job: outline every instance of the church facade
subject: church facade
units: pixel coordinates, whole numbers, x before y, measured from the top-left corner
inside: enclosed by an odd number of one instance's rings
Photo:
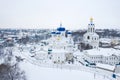
[[[98,49],[99,47],[99,36],[95,31],[95,24],[93,22],[93,18],[90,18],[90,23],[88,24],[88,28],[86,33],[83,35],[83,40],[86,45],[89,44],[91,46],[93,47],[91,48]]]
[[[60,25],[57,29],[52,31],[51,34],[52,37],[49,39],[49,49],[53,50],[51,51],[52,55],[51,53],[52,57],[52,59],[54,63],[63,63],[67,61],[67,59],[65,58],[70,58],[72,60],[71,56],[65,56],[68,55],[72,55],[70,54],[77,50],[77,45],[75,45],[73,40],[72,37],[72,32],[65,29],[66,28],[62,26],[62,23],[60,23]]]

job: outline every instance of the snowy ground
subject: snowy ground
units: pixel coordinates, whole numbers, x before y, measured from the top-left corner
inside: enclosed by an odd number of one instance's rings
[[[20,65],[23,70],[25,70],[27,77],[28,80],[111,80],[107,78],[108,77],[103,76],[88,72],[86,72],[78,70],[68,70],[64,69],[52,68],[45,68],[34,65],[28,62],[22,62],[24,63],[20,63],[22,64]]]
[[[15,46],[14,51],[15,55],[17,56],[21,56],[23,59],[24,57],[24,61],[21,63],[20,67],[24,70],[25,70],[27,78],[29,79],[27,80],[115,80],[117,79],[113,79],[112,76],[113,73],[101,70],[98,70],[94,68],[87,67],[80,65],[73,64],[69,65],[69,64],[60,65],[56,65],[52,63],[50,63],[48,64],[47,62],[45,63],[35,59],[36,58],[31,57],[31,56],[28,49],[22,48],[26,50],[23,50],[22,52],[16,47]]]

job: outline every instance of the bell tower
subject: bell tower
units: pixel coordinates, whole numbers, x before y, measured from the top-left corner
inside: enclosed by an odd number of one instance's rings
[[[88,23],[88,28],[87,32],[94,33],[95,31],[95,26],[93,22],[93,18],[91,16],[90,21],[89,25]]]
[[[84,43],[87,45],[88,43],[91,47],[92,45],[92,48],[94,48],[98,49],[99,45],[99,36],[96,32],[95,34],[95,26],[93,22],[93,18],[90,18],[90,24],[89,22],[87,31],[83,36]]]

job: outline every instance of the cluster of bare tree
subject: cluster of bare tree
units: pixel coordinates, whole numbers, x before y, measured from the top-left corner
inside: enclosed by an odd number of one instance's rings
[[[25,73],[23,70],[22,72],[18,66],[18,64],[13,65],[9,64],[1,64],[0,67],[0,80],[26,80]]]
[[[0,80],[26,80],[25,72],[20,70],[19,66],[19,62],[15,61],[13,61],[13,57],[12,48],[8,48],[4,50],[4,48],[3,48],[1,49],[0,50],[0,57],[3,61],[4,62],[0,63]]]

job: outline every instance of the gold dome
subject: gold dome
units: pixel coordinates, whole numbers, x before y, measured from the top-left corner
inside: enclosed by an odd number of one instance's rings
[[[90,19],[91,23],[93,20],[92,16]]]

